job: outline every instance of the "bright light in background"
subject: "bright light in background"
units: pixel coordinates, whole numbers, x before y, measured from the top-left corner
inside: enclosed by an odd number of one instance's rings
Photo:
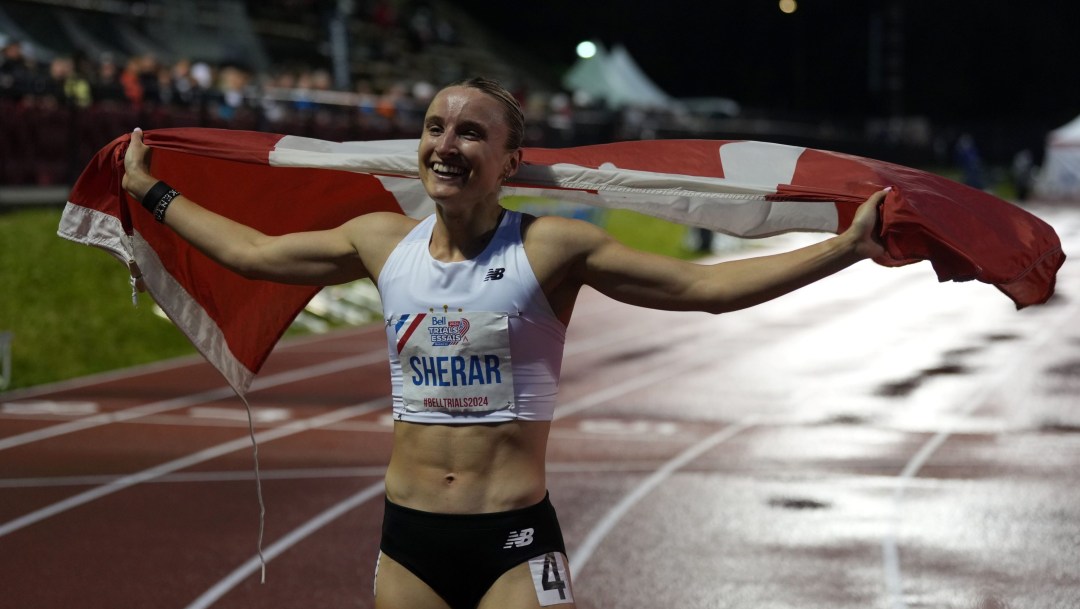
[[[586,59],[593,57],[597,51],[596,45],[591,41],[583,41],[578,44],[576,48],[577,55],[581,58]]]
[[[779,0],[779,7],[782,12],[786,14],[791,14],[795,12],[797,8],[797,4],[796,0]]]

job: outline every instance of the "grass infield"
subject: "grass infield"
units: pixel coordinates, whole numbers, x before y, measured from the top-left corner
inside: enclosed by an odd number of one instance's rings
[[[0,331],[12,332],[10,390],[192,353],[194,349],[187,340],[169,321],[154,314],[151,300],[143,293],[137,307],[133,306],[127,270],[108,253],[59,238],[56,233],[61,214],[60,209],[38,209],[0,213],[0,322]]]

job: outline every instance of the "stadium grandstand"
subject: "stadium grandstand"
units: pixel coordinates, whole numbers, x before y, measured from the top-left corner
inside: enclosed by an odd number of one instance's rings
[[[92,154],[103,145],[137,125],[145,129],[186,126],[268,130],[335,140],[411,137],[417,135],[424,105],[437,86],[471,73],[487,73],[510,82],[521,92],[542,83],[519,80],[513,67],[477,27],[438,3],[373,1],[343,3],[312,0],[240,1],[172,0],[168,2],[57,1],[5,2],[0,9],[0,39],[4,52],[0,68],[0,160],[0,180],[6,185],[68,185]],[[467,47],[458,43],[461,31],[478,44]]]
[[[714,114],[686,102],[664,107],[614,107],[563,88],[560,71],[482,26],[447,0],[153,0],[139,3],[116,0],[11,0],[0,7],[0,186],[52,187],[57,193],[71,184],[96,150],[137,126],[147,129],[192,126],[268,131],[338,141],[417,137],[426,103],[440,86],[466,76],[481,74],[498,79],[520,97],[528,122],[526,146],[559,147],[622,140],[658,138],[756,139],[837,150],[909,164],[925,164],[933,150],[927,124],[847,124],[806,117],[791,119],[745,109],[738,116]]]

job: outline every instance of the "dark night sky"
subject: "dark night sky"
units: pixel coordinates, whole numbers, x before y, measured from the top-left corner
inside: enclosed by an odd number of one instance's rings
[[[1041,0],[800,0],[796,14],[781,14],[776,0],[670,0],[643,2],[604,2],[585,0],[547,0],[530,4],[476,0],[454,0],[456,4],[515,43],[567,67],[574,61],[573,46],[582,39],[600,40],[607,46],[622,43],[659,86],[674,96],[728,96],[749,107],[819,116],[883,115],[895,108],[902,114],[926,116],[939,123],[974,121],[1062,124],[1080,113],[1080,74],[1074,64],[1080,60],[1080,8],[1072,2]],[[874,76],[898,75],[903,89],[896,95],[871,84]],[[872,69],[899,58],[898,68]],[[900,6],[900,20],[889,17],[889,8]],[[887,40],[889,32],[899,33],[895,43]],[[883,34],[871,35],[876,23]]]

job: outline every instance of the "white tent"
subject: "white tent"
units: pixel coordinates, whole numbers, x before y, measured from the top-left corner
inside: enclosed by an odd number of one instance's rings
[[[1034,187],[1036,197],[1040,199],[1057,200],[1071,200],[1080,201],[1080,116],[1065,125],[1050,132],[1048,136],[1044,160]]]
[[[659,88],[639,67],[625,47],[619,45],[614,47],[610,53],[599,47],[594,57],[579,59],[563,77],[563,85],[570,91],[586,94],[592,98],[605,100],[610,107],[617,108],[628,106],[651,108],[666,108],[671,106],[673,102],[672,98]]]

